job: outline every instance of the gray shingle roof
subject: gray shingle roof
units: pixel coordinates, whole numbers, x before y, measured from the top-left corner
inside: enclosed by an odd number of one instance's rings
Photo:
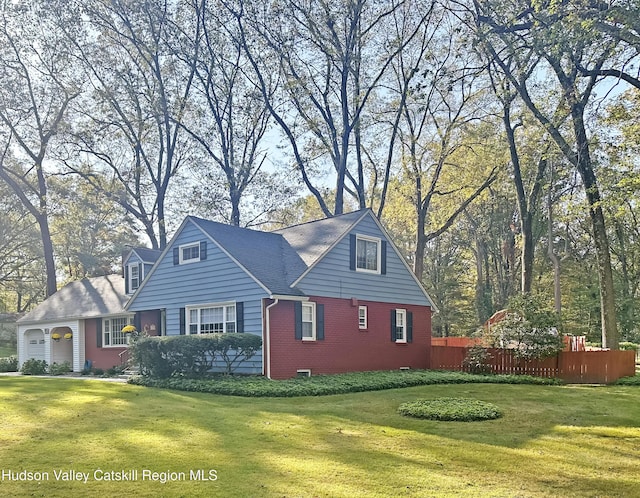
[[[289,286],[299,274],[306,270],[306,265],[281,235],[236,227],[193,217],[189,218],[206,233],[250,273],[274,294],[296,294]]]
[[[361,219],[368,210],[361,210],[346,214],[293,226],[278,230],[274,232],[283,236],[288,243],[305,263],[307,266],[311,266],[333,246],[357,221]]]
[[[264,232],[231,226],[190,216],[190,219],[218,243],[250,273],[274,294],[284,294],[293,295],[301,293],[290,285],[331,248],[367,211],[362,210],[330,218],[302,224],[271,232]]]
[[[100,277],[88,278],[67,284],[62,288],[20,319],[18,323],[25,323],[78,318],[87,318],[113,314],[122,313],[124,306],[128,299],[125,290],[124,279],[119,273]]]
[[[158,250],[141,247],[137,247],[133,249],[144,263],[155,263],[159,257],[162,253],[162,251]]]

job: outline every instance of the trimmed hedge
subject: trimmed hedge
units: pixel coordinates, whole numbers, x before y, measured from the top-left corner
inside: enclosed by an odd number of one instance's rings
[[[140,337],[132,342],[129,347],[132,361],[139,366],[141,373],[157,378],[166,378],[178,375],[191,377],[196,376],[202,376],[217,366],[222,366],[227,374],[232,373],[242,362],[250,359],[260,350],[262,343],[261,337],[253,334],[239,333],[229,333],[225,334],[210,334],[156,337]]]
[[[613,383],[614,385],[633,386],[640,386],[640,375],[634,375],[636,376],[624,377],[619,379],[615,382]]]
[[[0,372],[16,372],[18,369],[18,360],[16,356],[11,356],[4,358],[0,358]]]
[[[410,370],[408,371],[387,371],[365,372],[330,375],[322,375],[284,380],[270,380],[260,376],[220,376],[209,379],[168,378],[160,379],[147,376],[137,376],[129,379],[129,383],[144,386],[195,392],[252,397],[288,397],[329,395],[437,384],[485,383],[560,385],[562,381],[555,379],[516,375],[477,375],[459,372],[424,370]]]
[[[501,410],[494,404],[473,399],[459,398],[439,398],[431,400],[419,400],[401,404],[398,411],[401,415],[417,418],[441,421],[475,421],[496,419],[502,416]]]

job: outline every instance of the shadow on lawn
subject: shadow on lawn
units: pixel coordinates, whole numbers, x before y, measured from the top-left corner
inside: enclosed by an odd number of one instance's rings
[[[28,436],[11,440],[0,451],[4,462],[24,462],[26,454],[37,467],[72,466],[75,470],[137,468],[188,472],[192,469],[219,469],[221,480],[215,492],[230,496],[257,496],[263,494],[297,495],[301,493],[282,488],[284,482],[298,482],[305,496],[358,495],[358,489],[390,495],[398,492],[397,481],[388,482],[375,476],[388,474],[389,469],[408,468],[422,477],[439,476],[445,481],[451,468],[503,474],[512,466],[523,465],[535,470],[526,489],[540,488],[543,493],[550,478],[559,495],[570,494],[581,471],[579,462],[557,462],[554,456],[535,449],[538,440],[558,435],[560,431],[591,431],[593,438],[569,449],[575,455],[587,450],[603,461],[612,455],[619,460],[624,459],[629,444],[634,444],[640,419],[640,389],[616,387],[607,388],[491,385],[436,385],[342,395],[295,398],[247,398],[172,391],[94,381],[33,378],[1,378],[0,383],[4,408],[0,406],[0,426]],[[468,423],[415,420],[397,414],[399,404],[420,398],[431,399],[444,396],[476,398],[498,404],[506,414],[501,420]],[[196,484],[172,483],[162,490],[166,495],[193,494]],[[626,441],[615,455],[600,445],[600,438],[619,438]],[[336,472],[350,476],[342,490],[332,490],[330,475]],[[590,489],[606,492],[610,484],[621,482],[619,473],[616,479],[603,476]],[[319,465],[313,474],[301,466],[307,457]],[[553,444],[568,444],[570,435]],[[633,479],[620,484],[631,489]],[[567,479],[556,477],[557,472],[567,473]],[[632,476],[638,469],[629,467],[628,472]]]

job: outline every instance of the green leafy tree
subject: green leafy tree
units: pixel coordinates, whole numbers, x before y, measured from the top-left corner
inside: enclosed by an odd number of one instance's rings
[[[516,357],[528,360],[535,359],[541,359],[558,354],[563,348],[563,343],[558,315],[544,306],[540,298],[528,294],[516,296],[509,301],[509,309],[503,320],[488,329],[485,338],[491,346],[495,347],[512,349]]]

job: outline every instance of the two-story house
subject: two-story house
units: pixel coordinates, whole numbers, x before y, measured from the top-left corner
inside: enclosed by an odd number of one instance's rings
[[[88,361],[103,368],[116,364],[126,348],[126,338],[120,329],[129,322],[150,335],[165,335],[244,332],[260,335],[263,341],[262,352],[240,367],[240,372],[258,374],[277,379],[298,375],[406,368],[428,368],[433,303],[371,210],[363,210],[270,232],[264,232],[226,225],[190,216],[186,218],[164,251],[134,250],[125,257],[123,274],[71,283],[19,321],[19,361],[38,356],[51,362],[62,358],[50,338],[53,331],[67,326],[73,334],[65,358],[72,358],[73,370],[79,370]],[[65,309],[52,314],[55,303],[81,291],[86,294],[76,311]],[[97,287],[92,300],[87,286]],[[43,349],[33,342],[43,340]]]

